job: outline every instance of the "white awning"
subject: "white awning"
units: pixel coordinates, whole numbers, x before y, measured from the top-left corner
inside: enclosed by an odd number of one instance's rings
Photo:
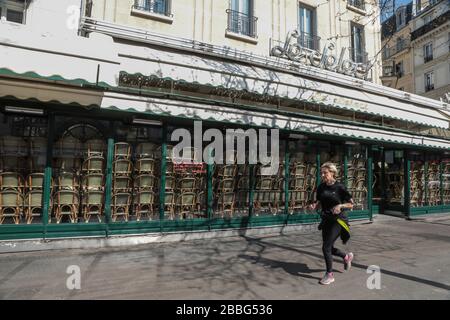
[[[150,48],[122,46],[119,50],[123,59],[121,66],[122,70],[130,74],[135,74],[139,73],[145,76],[153,76],[175,80],[181,80],[191,83],[237,90],[243,90],[259,94],[264,94],[297,100],[328,105],[334,107],[411,122],[426,126],[446,129],[450,128],[449,118],[435,108],[428,108],[410,103],[401,100],[375,94],[357,88],[358,83],[355,79],[355,89],[335,83],[308,79],[295,74],[230,62],[215,60],[198,56],[158,50]]]
[[[225,122],[236,124],[259,126],[263,127],[283,129],[307,133],[333,135],[343,137],[394,143],[440,148],[450,149],[450,141],[398,132],[347,124],[335,123],[313,119],[301,119],[293,117],[264,112],[242,110],[234,108],[219,106],[152,98],[140,97],[122,94],[106,93],[102,101],[101,108],[114,109],[175,117],[187,118],[194,120],[204,120]]]

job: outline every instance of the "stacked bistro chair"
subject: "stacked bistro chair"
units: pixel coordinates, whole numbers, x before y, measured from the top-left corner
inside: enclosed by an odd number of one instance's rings
[[[0,224],[2,224],[6,218],[12,218],[15,224],[19,224],[23,207],[23,191],[24,189],[23,180],[20,174],[16,172],[0,172]]]
[[[367,186],[366,163],[365,159],[356,157],[348,163],[347,176],[347,188],[349,192],[352,196],[354,203],[354,209],[364,209],[366,201],[367,195]],[[341,175],[344,173],[341,169]]]
[[[26,192],[23,175],[26,171],[26,167],[25,160],[28,154],[28,146],[25,140],[19,137],[11,136],[4,136],[0,138],[0,154],[2,155],[0,163],[0,225],[4,222],[6,218],[12,218],[15,224],[19,224],[21,219],[24,208],[24,204],[23,200]]]
[[[440,182],[439,167],[439,163],[435,162],[431,162],[429,165],[428,172],[428,204],[432,206],[439,205],[440,203]]]
[[[175,219],[175,184],[176,180],[175,173],[175,165],[173,161],[173,145],[167,145],[165,158],[166,162],[165,171],[166,176],[164,186],[161,178],[155,179],[155,185],[157,185],[156,193],[157,191],[158,195],[162,187],[165,189],[165,198],[163,204],[163,209],[165,217],[171,219],[171,220]],[[157,174],[155,176],[159,177],[161,172],[162,158],[162,147],[157,147],[155,155],[155,166]],[[156,204],[155,208],[159,207]]]
[[[289,205],[289,213],[293,213],[300,210],[304,210],[308,201],[309,195],[313,190],[315,186],[315,166],[311,163],[306,162],[305,159],[304,153],[293,154],[291,161],[291,165],[289,169],[290,173],[289,190],[289,197],[288,201]]]
[[[279,166],[273,173],[271,167],[269,166],[258,165],[256,168],[256,182],[254,194],[254,199],[255,215],[262,214],[266,212],[270,213],[275,214],[277,213],[278,203],[277,203],[279,192],[278,186],[279,178]]]
[[[114,223],[117,219],[122,216],[125,221],[129,220],[132,195],[132,180],[133,164],[131,160],[132,153],[132,149],[130,144],[126,142],[118,142],[114,144],[114,150],[112,168],[113,178],[111,210],[111,217]]]
[[[38,217],[42,216],[42,212],[43,206],[42,201],[43,195],[44,173],[31,173],[27,176],[26,181],[26,186],[27,192],[24,198],[24,211],[27,224],[31,224],[34,217]],[[51,208],[51,202],[49,206]],[[53,184],[51,182],[51,187]]]
[[[140,222],[141,216],[146,216],[150,220],[156,219],[155,200],[155,191],[154,193],[155,182],[156,158],[155,160],[156,147],[153,143],[145,142],[137,145],[135,153],[135,164],[134,169],[135,173],[134,178],[134,186],[133,190],[134,192],[133,201],[134,211],[136,215],[136,220]]]
[[[237,213],[244,214],[248,210],[249,204],[249,192],[250,188],[249,169],[250,169],[249,165],[244,164],[240,164],[238,167],[236,179],[237,183],[236,188],[236,204],[235,208]]]
[[[84,156],[83,153],[83,143],[78,139],[71,137],[61,137],[54,145],[54,170],[52,203],[53,211],[56,223],[60,223],[65,216],[73,223],[77,222],[80,208],[80,178],[81,170],[83,165],[87,166],[88,164],[84,164],[82,160]],[[48,220],[51,221],[50,215]]]
[[[81,189],[82,198],[81,205],[81,210],[85,224],[89,222],[92,216],[96,216],[98,221],[101,222],[104,209],[104,190],[105,177],[104,173],[105,167],[106,145],[103,140],[95,139],[89,139],[84,144],[84,160],[82,164]]]
[[[443,192],[444,204],[450,204],[450,162],[446,162],[444,163],[443,176]]]
[[[202,207],[205,208],[204,195],[200,198],[199,194],[206,191],[206,181],[204,177],[204,170],[205,164],[201,160],[201,150],[189,147],[183,149],[182,157],[178,159],[177,169],[175,175],[176,207],[176,216],[182,219],[203,216]]]
[[[224,165],[216,165],[215,170],[213,182],[214,188],[215,202],[217,210],[215,210],[216,214],[220,215],[222,218],[226,216],[232,217],[234,213],[235,209],[235,205],[236,199],[235,192],[236,182],[238,175],[238,166],[236,163],[236,153],[228,150],[224,153],[228,156]]]
[[[412,169],[410,173],[410,200],[411,206],[420,206],[423,204],[424,190],[424,168],[423,164],[417,163],[412,163]]]

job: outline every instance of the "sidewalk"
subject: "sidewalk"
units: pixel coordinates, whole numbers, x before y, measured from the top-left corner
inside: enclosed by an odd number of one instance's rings
[[[352,226],[352,238],[347,248],[337,241],[337,247],[351,250],[355,253],[353,268],[344,274],[341,259],[335,259],[335,282],[327,287],[317,284],[324,272],[324,264],[321,251],[321,234],[317,231],[307,234],[293,231],[279,236],[257,235],[163,243],[153,243],[129,247],[94,249],[59,250],[0,254],[0,299],[264,299],[450,299],[450,216],[431,216],[410,221],[392,217],[376,216],[374,224],[356,224]],[[70,275],[66,271],[69,265],[78,265],[81,270],[81,290],[68,290],[65,283]],[[370,275],[366,270],[371,264],[381,267],[381,288],[369,290],[366,284]]]

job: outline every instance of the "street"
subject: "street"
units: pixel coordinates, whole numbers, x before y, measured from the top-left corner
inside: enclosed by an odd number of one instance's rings
[[[355,258],[352,269],[344,273],[342,259],[334,259],[335,282],[327,286],[317,284],[324,273],[324,263],[321,250],[321,236],[319,231],[308,234],[292,232],[284,235],[246,236],[180,242],[147,244],[133,247],[124,247],[93,250],[59,250],[0,254],[0,299],[202,299],[376,299],[450,299],[450,216],[430,217],[408,221],[398,218],[378,216],[373,224],[359,224],[352,226],[352,238],[346,249],[338,239],[337,246],[354,252]],[[368,266],[380,267],[379,279],[370,278],[377,275],[367,272]],[[73,270],[79,270],[79,290],[71,277],[75,274]]]

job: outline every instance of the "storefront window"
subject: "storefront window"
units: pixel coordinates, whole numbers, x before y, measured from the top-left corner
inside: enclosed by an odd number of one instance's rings
[[[411,161],[410,166],[411,169],[410,174],[410,201],[411,207],[420,207],[425,205],[425,166],[424,155],[418,152],[410,152],[409,155]]]
[[[371,188],[375,185],[376,181],[373,181],[372,186],[368,186],[367,163],[367,147],[357,144],[355,145],[349,145],[348,147],[349,153],[347,167],[347,188],[351,194],[354,202],[354,206],[353,210],[367,210],[368,206],[368,200],[367,196],[369,187]]]
[[[279,141],[278,148],[279,146],[278,155],[278,165],[274,166],[270,165],[264,165],[260,163],[255,167],[256,171],[255,179],[254,200],[254,210],[255,216],[264,215],[272,215],[283,214],[285,210],[284,203],[285,194],[284,193],[285,188],[284,181],[285,172],[284,168],[285,150],[285,141]]]
[[[43,205],[43,196],[44,174],[46,162],[47,138],[47,119],[43,117],[24,116],[12,113],[0,113],[0,154],[0,224],[21,224],[42,223]]]
[[[450,204],[450,158],[444,158],[443,161],[443,196],[445,206]]]
[[[289,149],[291,153],[290,159],[289,178],[289,213],[305,213],[308,204],[315,201],[315,197],[317,185],[317,176],[316,149],[312,141],[300,140],[289,142]]]
[[[393,150],[387,150],[385,153],[385,160],[386,170],[385,168],[387,190],[386,191],[386,204],[393,206],[404,206],[404,166],[403,151]]]

